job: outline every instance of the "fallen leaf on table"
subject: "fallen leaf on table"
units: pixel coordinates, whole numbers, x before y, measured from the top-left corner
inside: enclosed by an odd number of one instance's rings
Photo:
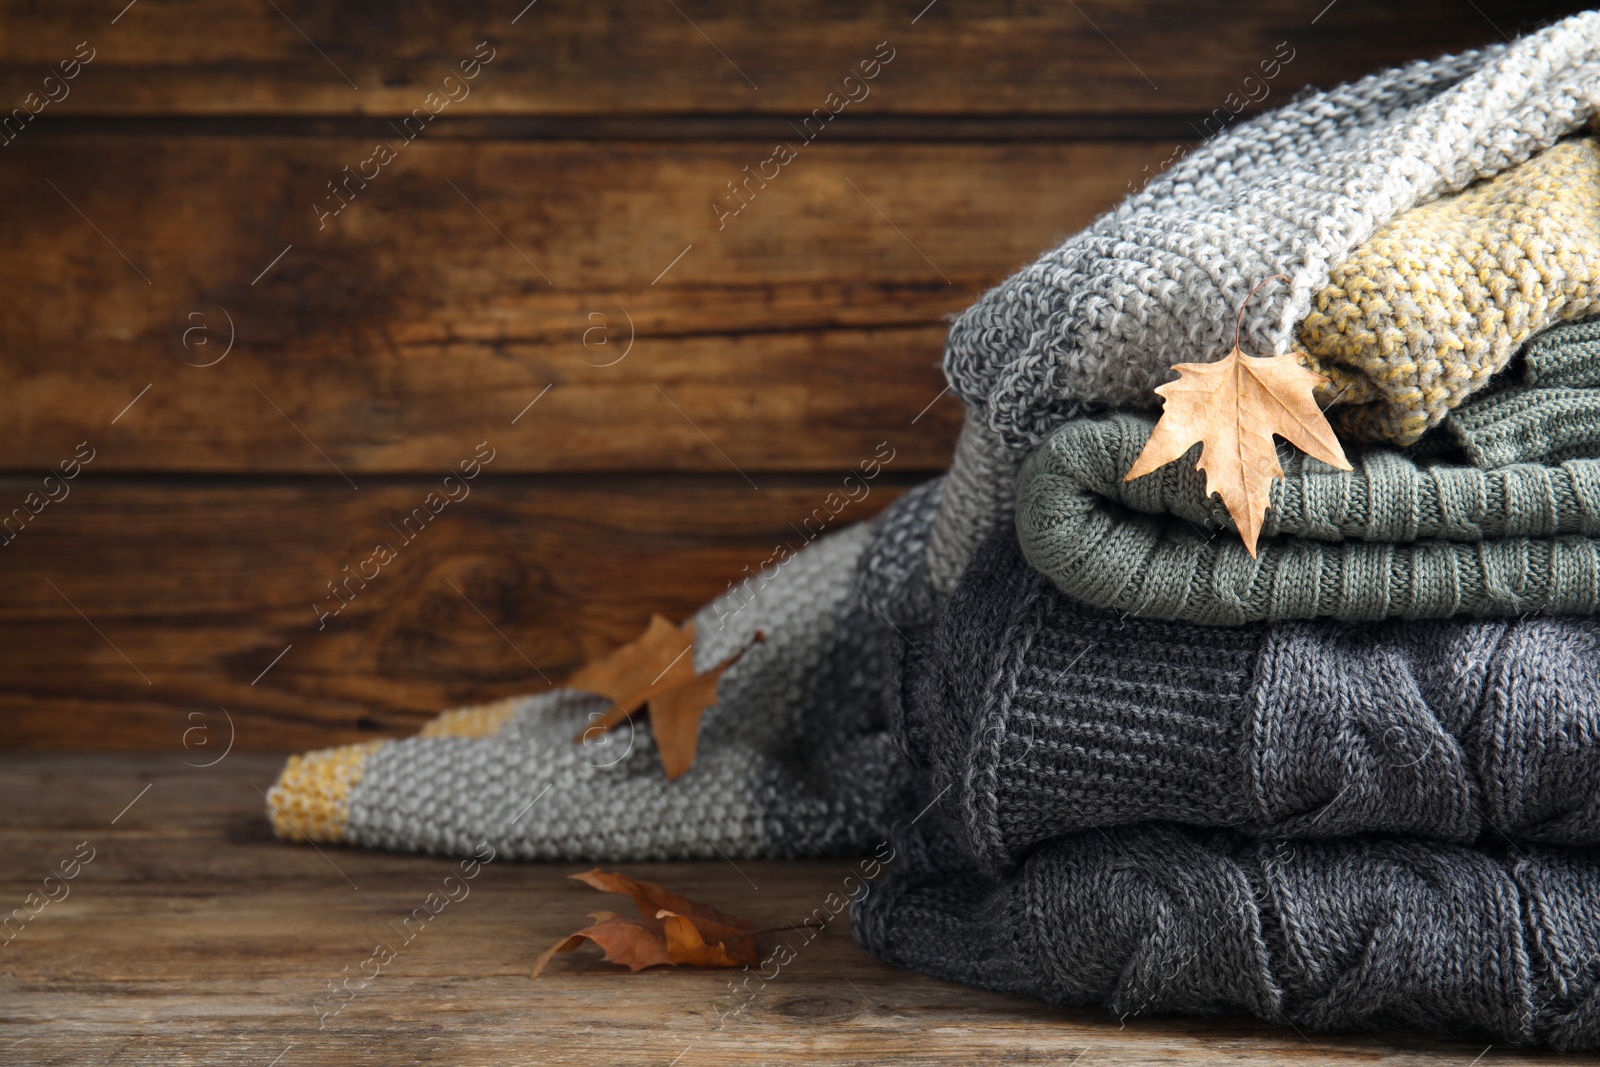
[[[613,917],[594,924],[560,940],[536,960],[531,976],[537,978],[555,954],[574,951],[586,939],[600,946],[607,961],[626,966],[635,973],[647,967],[674,963],[662,935],[642,922],[618,917]]]
[[[642,917],[653,918],[666,911],[692,918],[703,931],[712,937],[745,936],[755,932],[755,926],[746,920],[725,914],[708,905],[700,904],[653,883],[631,879],[618,873],[596,869],[568,876],[599,891],[630,896]]]
[[[653,883],[633,880],[617,873],[596,869],[569,876],[598,890],[630,896],[642,917],[636,921],[608,912],[592,912],[593,924],[559,940],[537,958],[531,977],[537,978],[555,954],[574,951],[586,940],[600,946],[607,961],[627,966],[634,972],[657,965],[682,965],[705,968],[751,966],[759,963],[754,924],[675,894]]]
[[[658,916],[663,922],[665,940],[669,954],[674,962],[703,968],[753,966],[760,962],[753,938],[736,939],[727,943],[708,944],[692,921],[686,917],[662,910]]]
[[[706,709],[716,702],[716,685],[723,672],[744,653],[742,649],[707,673],[697,675],[693,663],[694,622],[689,622],[680,627],[655,614],[641,637],[576,672],[564,685],[568,687],[608,697],[614,706],[584,729],[574,740],[581,744],[603,735],[647,708],[652,730],[667,778],[674,781],[692,766],[696,754],[700,719]],[[753,640],[761,642],[764,636],[758,632]]]
[[[1282,437],[1305,453],[1342,470],[1352,469],[1334,432],[1315,400],[1312,391],[1325,378],[1305,367],[1297,354],[1256,358],[1241,352],[1237,326],[1233,349],[1213,364],[1186,363],[1173,366],[1181,377],[1154,390],[1164,398],[1163,413],[1145,446],[1124,479],[1129,482],[1181,457],[1197,442],[1203,446],[1197,469],[1206,471],[1206,495],[1219,495],[1253,558],[1269,499],[1271,482],[1284,474],[1277,457],[1274,435]]]

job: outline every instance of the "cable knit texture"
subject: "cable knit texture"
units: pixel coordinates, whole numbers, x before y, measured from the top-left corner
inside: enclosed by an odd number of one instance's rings
[[[1217,624],[1293,618],[1375,619],[1512,615],[1536,611],[1588,614],[1600,609],[1600,458],[1600,438],[1596,423],[1573,418],[1595,405],[1600,389],[1567,386],[1600,378],[1600,350],[1594,322],[1555,329],[1529,352],[1521,385],[1474,397],[1446,421],[1439,438],[1412,455],[1383,445],[1350,452],[1355,470],[1342,472],[1296,452],[1280,456],[1285,476],[1273,484],[1255,559],[1246,551],[1221,503],[1206,495],[1204,473],[1194,469],[1198,446],[1189,455],[1130,483],[1123,480],[1151,433],[1155,418],[1133,412],[1075,419],[1057,430],[1025,464],[1018,483],[1017,530],[1028,560],[1066,592],[1090,604],[1155,618]],[[1453,444],[1482,467],[1459,465],[1438,453]]]
[[[1600,857],[1594,850],[1481,849],[1379,837],[1284,843],[1156,823],[1106,832],[1094,830],[1055,838],[1032,850],[1018,870],[997,880],[979,870],[954,828],[935,812],[899,837],[887,873],[853,909],[856,938],[883,961],[953,980],[1070,1006],[1097,1006],[1119,1016],[1248,1013],[1271,1022],[1318,1029],[1383,1029],[1404,1026],[1504,1043],[1578,1050],[1600,1047]]]
[[[1516,346],[1555,322],[1591,315],[1600,301],[1600,153],[1593,139],[1558,144],[1489,181],[1406,212],[1380,230],[1336,267],[1300,327],[1299,338],[1313,367],[1331,379],[1318,393],[1341,436],[1410,445],[1505,366]]]
[[[900,654],[902,706],[892,716],[910,757],[961,828],[978,864],[990,875],[1012,870],[1040,843],[1064,834],[1156,820],[1238,829],[1260,837],[1332,837],[1381,831],[1469,844],[1481,839],[1566,845],[1600,845],[1600,621],[1541,617],[1518,621],[1452,620],[1363,626],[1310,621],[1222,628],[1125,617],[1078,603],[1028,567],[1010,531],[1001,530],[983,546],[933,629],[906,638],[916,648]]]
[[[1289,276],[1291,284],[1265,287],[1244,311],[1244,349],[1262,355],[1285,352],[1335,267],[1398,215],[1512,168],[1581,128],[1600,108],[1600,12],[1585,12],[1510,44],[1397,68],[1302,98],[1212,138],[1120,205],[983,296],[952,326],[944,362],[952,386],[1004,448],[1017,456],[1029,451],[1064,421],[1099,406],[1152,407],[1155,387],[1171,377],[1171,364],[1217,360],[1229,349],[1235,317],[1253,285],[1277,273]],[[975,546],[994,525],[1008,493],[998,490],[985,497],[952,493],[944,506],[942,543]],[[958,450],[949,481],[962,483],[967,456]]]

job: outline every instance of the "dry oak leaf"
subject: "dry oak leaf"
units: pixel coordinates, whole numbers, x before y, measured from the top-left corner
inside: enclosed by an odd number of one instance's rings
[[[674,964],[662,935],[641,922],[606,913],[596,913],[599,921],[560,940],[537,959],[530,977],[537,978],[555,954],[574,951],[587,939],[602,948],[606,961],[627,966],[633,973],[648,967]]]
[[[1183,456],[1197,442],[1203,446],[1196,468],[1206,473],[1206,494],[1220,497],[1253,559],[1274,479],[1283,475],[1273,438],[1278,435],[1309,455],[1342,470],[1352,469],[1333,430],[1314,399],[1313,390],[1325,378],[1305,367],[1297,354],[1253,358],[1239,348],[1237,330],[1234,345],[1223,359],[1210,364],[1186,363],[1173,366],[1181,377],[1154,390],[1164,399],[1162,415],[1124,481],[1133,480]]]
[[[693,921],[684,916],[663,909],[657,916],[662,922],[666,945],[673,962],[703,968],[754,966],[759,963],[759,956],[754,950],[754,939],[747,939],[752,951],[744,952],[739,950],[740,942],[708,944]]]
[[[692,620],[678,627],[660,615],[653,615],[642,636],[579,670],[564,683],[567,687],[601,695],[614,701],[612,708],[578,735],[576,743],[591,741],[648,708],[651,727],[667,778],[674,781],[692,766],[697,750],[699,723],[704,711],[716,702],[716,685],[723,672],[742,655],[743,649],[703,675],[695,672],[693,661],[694,624]],[[754,641],[764,640],[759,631]]]
[[[531,976],[537,978],[556,953],[572,952],[587,939],[602,948],[605,960],[627,966],[634,972],[656,965],[684,965],[704,968],[753,966],[759,963],[754,924],[675,894],[653,883],[633,880],[619,874],[596,869],[569,876],[598,890],[631,896],[642,918],[629,920],[610,912],[591,913],[593,924],[561,939],[538,957]]]

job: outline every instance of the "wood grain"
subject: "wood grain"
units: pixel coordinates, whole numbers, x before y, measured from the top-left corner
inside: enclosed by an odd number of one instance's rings
[[[69,97],[40,115],[103,114],[406,114],[419,105],[481,40],[492,40],[497,53],[453,112],[470,114],[773,113],[794,117],[818,108],[856,64],[885,40],[897,52],[857,111],[926,114],[1145,113],[1202,115],[1219,106],[1281,41],[1290,41],[1297,57],[1273,84],[1268,106],[1306,84],[1330,85],[1397,62],[1485,44],[1582,6],[1571,3],[1432,0],[1411,4],[1136,0],[1087,0],[1066,9],[1019,0],[914,0],[849,4],[820,0],[758,6],[682,0],[675,5],[563,0],[446,5],[278,0],[275,4],[193,0],[138,4],[111,24],[117,6],[72,0],[49,5],[7,4],[8,32],[0,43],[0,99],[19,101],[86,38],[98,52]]]
[[[1376,1067],[1464,1067],[1485,1051],[1482,1044],[1432,1040],[1409,1034],[1351,1037],[1281,1030],[1244,1020],[1120,1019],[995,995],[885,967],[856,946],[842,920],[823,931],[733,1016],[726,972],[661,970],[629,975],[586,952],[560,957],[536,983],[525,977],[538,953],[612,900],[564,877],[586,865],[486,863],[463,899],[449,905],[337,1014],[324,1017],[328,983],[359,972],[377,942],[397,942],[394,929],[456,866],[449,859],[282,845],[270,838],[259,794],[279,768],[275,758],[235,753],[210,770],[187,768],[178,752],[135,756],[0,755],[0,892],[13,908],[85,840],[95,851],[61,902],[47,905],[1,952],[0,1060],[44,1066],[106,1062],[230,1065],[312,1067],[361,1061],[452,1065],[578,1063],[696,1067],[723,1064],[1084,1064],[1370,1064]],[[842,862],[637,864],[622,868],[732,912],[777,926],[808,914],[852,868]],[[1483,1062],[1594,1064],[1595,1057],[1550,1057],[1494,1047]]]
[[[8,598],[0,612],[0,744],[74,747],[158,747],[229,708],[244,748],[304,747],[411,730],[440,707],[523,690],[630,636],[651,609],[682,616],[755,562],[882,440],[897,449],[892,473],[858,518],[946,462],[960,412],[937,369],[947,315],[1109,206],[1191,139],[1286,41],[1294,53],[1252,109],[1407,58],[1488,42],[1579,6],[1434,0],[1412,5],[1087,0],[1063,7],[1014,0],[780,5],[578,3],[444,5],[183,0],[107,5],[67,0],[57,4],[0,3],[0,98],[19,102],[84,40],[96,51],[63,100],[0,139],[0,284],[9,308],[0,326],[0,532]],[[498,449],[492,472],[325,631],[316,631],[313,601],[481,440]],[[870,89],[733,215],[730,191],[883,40],[896,50]],[[331,217],[331,191],[485,38],[497,49],[472,86]],[[27,518],[45,473],[80,450],[96,456],[66,498]]]
[[[939,364],[948,314],[1113,203],[1168,148],[1152,144],[810,145],[720,227],[711,203],[739,206],[725,184],[770,155],[770,145],[427,142],[419,138],[320,230],[313,203],[336,203],[324,183],[372,154],[373,142],[307,139],[95,137],[42,140],[0,173],[0,238],[13,253],[0,262],[0,285],[21,313],[0,318],[0,470],[49,468],[86,439],[99,449],[96,470],[308,473],[431,472],[468,435],[505,441],[505,467],[518,470],[830,470],[848,466],[892,433],[914,467],[942,467],[960,415],[948,397],[911,426],[945,387]]]
[[[770,558],[779,542],[801,548],[803,521],[821,507],[810,529],[833,528],[874,515],[909,481],[895,455],[868,485],[868,495],[828,516],[828,498],[845,474],[747,483],[735,475],[673,478],[505,475],[496,458],[446,504],[428,522],[408,517],[442,487],[442,478],[365,479],[357,490],[338,478],[269,482],[95,479],[86,471],[0,549],[0,576],[7,588],[0,617],[0,747],[147,748],[179,743],[190,726],[208,727],[189,739],[217,750],[230,734],[239,750],[284,750],[413,733],[431,715],[448,707],[543,689],[587,661],[637,635],[653,611],[681,619]],[[21,502],[33,483],[0,478],[0,500]],[[368,563],[378,543],[391,545],[396,558],[380,566]],[[447,460],[473,457],[477,441],[464,439]]]

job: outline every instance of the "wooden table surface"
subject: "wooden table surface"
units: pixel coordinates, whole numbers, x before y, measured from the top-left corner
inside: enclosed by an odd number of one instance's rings
[[[618,905],[564,876],[585,866],[489,862],[472,882],[467,896],[447,905],[334,1015],[329,984],[362,972],[377,942],[399,943],[394,929],[456,866],[448,859],[279,844],[266,826],[261,796],[280,764],[276,757],[235,752],[208,769],[191,755],[0,755],[0,900],[8,911],[43,889],[46,873],[76,856],[93,858],[21,927],[0,935],[0,1064],[232,1064],[268,1067],[358,1063],[676,1065],[829,1063],[1034,1064],[1230,1063],[1499,1064],[1514,1062],[1598,1062],[1409,1036],[1341,1037],[1276,1029],[1241,1020],[1117,1019],[989,994],[883,966],[860,949],[842,924],[817,936],[739,1015],[719,1018],[731,1004],[727,972],[657,971],[633,975],[603,963],[591,949],[558,958],[536,983],[527,977],[535,956],[595,910]],[[771,926],[804,916],[841,883],[848,862],[625,864],[621,869]]]

